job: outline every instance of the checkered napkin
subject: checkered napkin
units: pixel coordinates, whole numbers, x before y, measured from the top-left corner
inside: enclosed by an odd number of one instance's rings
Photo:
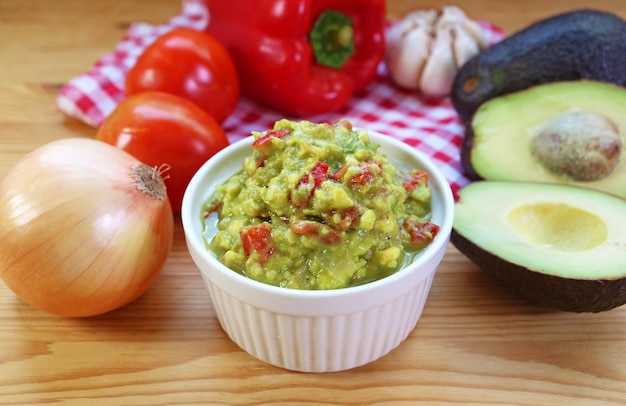
[[[385,67],[381,64],[378,76],[366,90],[354,96],[346,106],[335,112],[306,118],[314,122],[330,122],[346,117],[355,126],[382,133],[407,143],[431,158],[447,179],[454,193],[468,182],[462,171],[459,159],[459,150],[463,135],[463,128],[448,98],[444,99],[428,99],[414,92],[400,90],[391,84],[386,74]],[[186,27],[203,30],[208,22],[208,11],[201,0],[184,0],[181,12],[173,17],[164,25],[154,26],[143,23],[133,23],[120,43],[110,53],[102,56],[89,71],[72,79],[60,89],[57,100],[57,108],[63,113],[97,128],[107,116],[124,97],[124,76],[146,46],[153,42],[157,37],[176,27]],[[242,96],[236,109],[222,124],[232,143],[247,136],[253,131],[262,131],[272,127],[274,122],[282,118],[289,118],[280,113],[261,106]],[[503,35],[500,29],[487,22],[481,21],[491,44],[499,41]]]

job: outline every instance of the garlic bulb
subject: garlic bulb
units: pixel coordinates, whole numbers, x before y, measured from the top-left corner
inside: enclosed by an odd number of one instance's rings
[[[436,10],[420,10],[412,12],[388,30],[386,38],[386,51],[385,60],[390,77],[400,87],[412,90],[418,90],[427,96],[438,97],[448,96],[457,71],[465,62],[488,46],[486,35],[478,23],[468,18],[462,10],[454,6],[445,6],[439,15]]]

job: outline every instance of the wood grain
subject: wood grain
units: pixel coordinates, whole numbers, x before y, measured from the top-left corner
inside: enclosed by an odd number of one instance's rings
[[[88,319],[63,319],[37,311],[22,302],[0,281],[0,404],[127,405],[186,404],[263,405],[267,404],[332,405],[615,405],[626,404],[626,307],[599,314],[572,314],[537,308],[508,293],[450,246],[436,278],[421,321],[405,342],[383,359],[353,370],[329,374],[306,374],[290,372],[259,362],[233,344],[220,328],[200,276],[187,253],[181,227],[177,223],[174,249],[156,284],[143,297],[127,307],[102,316]],[[94,130],[55,111],[55,96],[60,85],[90,67],[100,55],[111,50],[133,20],[161,24],[180,9],[179,0],[55,0],[0,0],[0,175],[28,151],[57,138],[93,136]],[[490,0],[460,0],[455,3],[473,17],[492,21],[509,33],[550,14],[588,5],[587,1],[559,0],[512,2]],[[389,0],[388,15],[395,19],[416,8],[441,7],[437,0]],[[620,0],[596,0],[593,6],[626,16],[626,3]]]

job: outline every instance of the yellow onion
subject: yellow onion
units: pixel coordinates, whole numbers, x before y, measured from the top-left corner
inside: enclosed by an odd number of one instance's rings
[[[157,168],[148,167],[127,153],[103,142],[90,139],[61,139],[40,147],[22,158],[0,180],[0,277],[17,296],[34,307],[49,313],[69,317],[84,317],[102,314],[128,304],[139,297],[150,287],[162,268],[171,249],[173,237],[173,215],[162,178]]]

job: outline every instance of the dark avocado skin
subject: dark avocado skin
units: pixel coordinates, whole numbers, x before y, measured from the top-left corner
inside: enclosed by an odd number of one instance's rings
[[[626,278],[611,280],[592,280],[570,279],[544,274],[540,272],[529,270],[523,267],[509,263],[496,255],[481,249],[464,236],[452,229],[451,242],[458,250],[511,291],[530,302],[546,307],[571,312],[581,313],[585,312],[594,313],[605,311],[621,306],[626,303]]]
[[[567,80],[589,79],[613,83],[622,86],[626,85],[626,22],[615,14],[591,9],[582,9],[554,16],[535,23],[483,51],[465,63],[457,73],[451,92],[451,101],[462,121],[467,123],[480,105],[489,99],[543,83]],[[476,79],[475,91],[467,92],[463,90],[466,81],[472,78]]]
[[[475,133],[472,126],[469,122],[465,127],[465,131],[460,150],[460,158],[461,166],[464,172],[468,179],[476,181],[477,180],[483,180],[482,176],[477,173],[474,168],[471,161],[471,155],[473,147],[473,142],[475,137]]]

